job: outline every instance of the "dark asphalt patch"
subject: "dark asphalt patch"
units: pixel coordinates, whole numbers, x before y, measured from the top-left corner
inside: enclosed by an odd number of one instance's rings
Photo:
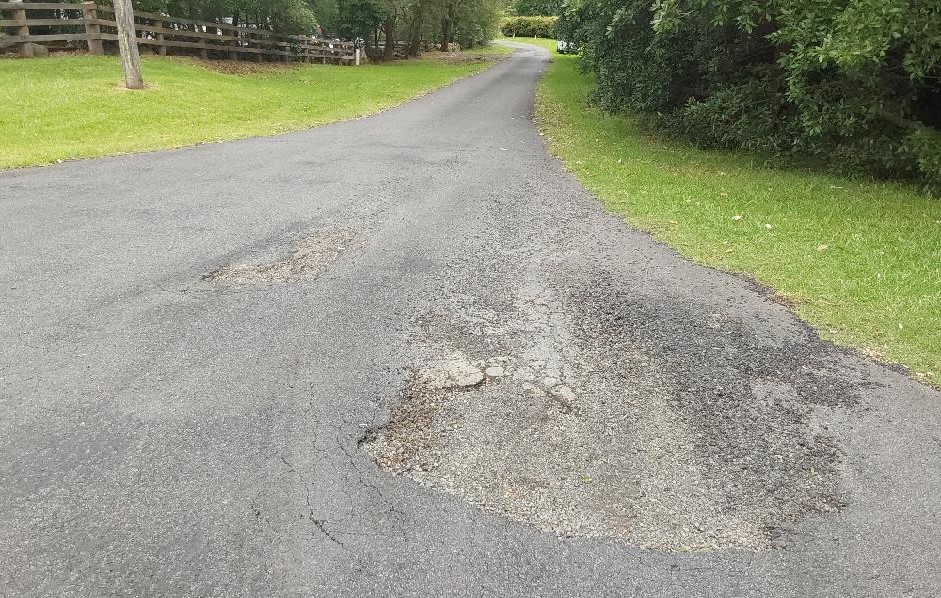
[[[770,346],[732,318],[714,314],[704,318],[663,297],[659,303],[637,298],[600,275],[586,284],[532,302],[520,300],[515,322],[506,322],[506,313],[474,306],[472,315],[455,310],[453,320],[425,318],[421,333],[433,351],[515,346],[506,364],[509,377],[477,387],[454,389],[422,384],[420,376],[412,376],[399,395],[387,425],[370,433],[361,444],[383,468],[465,497],[478,504],[559,535],[619,538],[643,547],[682,552],[739,548],[758,550],[786,544],[781,531],[811,513],[827,513],[843,506],[838,487],[840,450],[825,421],[831,408],[853,406],[855,389],[827,371],[828,355],[819,341]],[[478,352],[468,359],[480,366],[491,356]],[[480,334],[467,334],[469,319],[477,323]]]

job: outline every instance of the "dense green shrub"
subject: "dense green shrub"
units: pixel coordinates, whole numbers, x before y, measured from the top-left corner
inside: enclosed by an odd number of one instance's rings
[[[526,16],[553,15],[560,15],[565,5],[566,0],[513,0],[507,8],[507,14]]]
[[[598,84],[593,100],[604,109],[650,113],[656,125],[705,147],[747,148],[785,159],[822,164],[834,170],[915,179],[935,188],[941,187],[941,10],[938,1],[917,3],[906,0],[794,0],[785,3],[766,0],[578,0],[565,14],[557,27],[583,47],[585,67],[596,73]]]
[[[554,28],[558,18],[553,16],[517,16],[515,17],[508,17],[503,20],[500,28],[503,35],[511,37],[517,36],[528,37],[555,38],[555,33]]]

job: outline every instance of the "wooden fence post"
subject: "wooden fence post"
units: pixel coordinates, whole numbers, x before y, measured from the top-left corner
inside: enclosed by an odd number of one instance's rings
[[[237,48],[239,44],[239,32],[236,30],[232,30],[231,35],[236,38],[225,43],[232,48]],[[228,59],[237,61],[239,58],[239,53],[233,49],[228,52]],[[225,33],[224,29],[222,33]]]
[[[165,34],[162,32],[156,32],[156,41],[161,45],[158,45],[158,54],[161,56],[167,56],[167,46],[163,45],[165,41]],[[157,28],[164,29],[164,21],[154,21],[154,26]]]
[[[252,47],[252,43],[259,50],[263,50],[264,46],[260,41],[261,35],[256,31],[248,33],[248,47]],[[264,58],[263,53],[259,52],[255,54],[255,61],[259,63],[264,62]]]
[[[86,1],[82,3],[82,16],[87,37],[87,45],[89,53],[93,55],[103,55],[104,53],[101,35],[100,27],[97,21],[97,10],[95,2],[91,1]]]
[[[116,25],[118,30],[119,46],[125,78],[125,84],[128,89],[142,89],[144,85],[141,73],[140,62],[133,8],[130,0],[113,0]]]
[[[208,33],[208,27],[203,27],[194,23],[193,27],[195,32],[204,33]],[[200,57],[203,59],[208,59],[208,50],[205,48],[200,48]],[[200,43],[206,43],[206,38],[201,39],[197,38]]]
[[[22,37],[28,37],[30,34],[28,25],[26,24],[27,14],[26,9],[11,9],[13,21],[22,21],[22,25],[15,26],[16,35]],[[19,54],[24,57],[32,57],[34,54],[30,42],[22,42],[19,46]],[[15,3],[22,3],[22,0],[10,0]]]

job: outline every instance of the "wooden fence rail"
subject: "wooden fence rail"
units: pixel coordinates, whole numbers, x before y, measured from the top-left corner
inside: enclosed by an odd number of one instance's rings
[[[353,42],[302,36],[278,34],[255,28],[178,18],[162,14],[134,11],[138,46],[150,46],[163,56],[169,53],[197,54],[205,58],[269,60],[334,63],[360,63],[360,51]],[[104,42],[116,42],[118,39],[113,7],[87,2],[81,4],[28,2],[0,2],[0,29],[13,29],[14,35],[0,36],[0,46],[17,46],[21,55],[32,56],[35,43],[42,45],[59,42],[84,42],[90,54],[104,54]],[[56,11],[56,18],[28,18],[31,11]],[[30,33],[30,27],[57,28],[58,32],[36,34]]]

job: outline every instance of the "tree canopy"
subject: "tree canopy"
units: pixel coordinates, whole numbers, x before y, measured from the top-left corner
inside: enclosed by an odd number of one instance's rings
[[[305,0],[137,0],[133,3],[137,8],[148,11],[162,13],[185,18],[214,21],[226,21],[241,25],[249,25],[286,33],[313,33],[318,23],[313,1]]]
[[[584,46],[584,65],[596,73],[599,86],[594,98],[603,108],[648,113],[658,125],[706,146],[743,147],[881,177],[900,176],[918,179],[938,188],[941,181],[941,0],[573,0],[560,23],[561,30]]]
[[[558,16],[562,11],[566,3],[565,0],[515,0],[508,5],[508,11],[519,16]]]
[[[418,53],[422,42],[432,42],[445,48],[455,42],[466,47],[489,41],[497,27],[502,7],[501,0],[136,0],[135,5],[144,10],[188,18],[255,26],[286,33],[314,33],[320,30],[323,34],[351,39],[361,37],[373,45],[378,45],[381,37],[407,42],[406,50],[411,54]]]

